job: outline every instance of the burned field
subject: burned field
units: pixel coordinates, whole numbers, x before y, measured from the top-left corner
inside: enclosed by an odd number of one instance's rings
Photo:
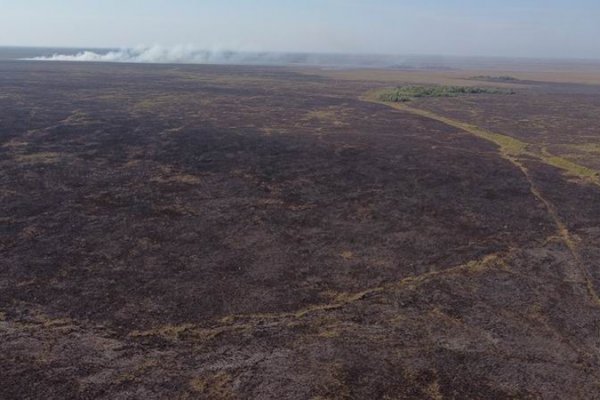
[[[600,188],[595,174],[600,168],[594,155],[600,144],[600,91],[595,86],[555,84],[518,86],[510,97],[487,95],[418,99],[402,110],[371,101],[363,95],[390,83],[339,79],[276,68],[204,66],[154,66],[0,62],[0,398],[89,399],[522,399],[597,398],[600,391]]]

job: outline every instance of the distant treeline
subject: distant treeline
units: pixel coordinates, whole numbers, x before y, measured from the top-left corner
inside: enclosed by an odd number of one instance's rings
[[[378,96],[380,101],[391,102],[406,102],[416,98],[431,97],[454,97],[463,95],[480,94],[501,94],[505,95],[514,94],[514,91],[510,89],[479,87],[447,86],[404,86],[395,88],[383,90]]]
[[[470,79],[475,80],[488,81],[497,82],[515,82],[520,80],[516,78],[511,76],[498,76],[478,75],[480,76],[475,76]]]

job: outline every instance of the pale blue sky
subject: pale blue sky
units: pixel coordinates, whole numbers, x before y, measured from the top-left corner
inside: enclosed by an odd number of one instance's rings
[[[159,44],[163,45],[190,44],[208,49],[412,54],[600,58],[600,0],[410,0],[102,0],[0,0],[0,45],[99,47],[116,47]]]

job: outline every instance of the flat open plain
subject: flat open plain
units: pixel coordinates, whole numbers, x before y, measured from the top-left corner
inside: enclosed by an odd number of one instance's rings
[[[461,72],[341,71],[267,67],[45,63],[0,61],[0,399],[600,399],[600,85],[600,75],[592,72],[520,72],[512,82],[485,81],[486,71]],[[515,94],[416,99],[404,105],[375,102],[372,91],[404,83],[443,83],[511,88]]]

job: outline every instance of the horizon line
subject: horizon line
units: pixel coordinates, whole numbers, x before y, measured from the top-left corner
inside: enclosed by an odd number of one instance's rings
[[[172,48],[180,46],[186,46],[193,47],[200,51],[211,52],[250,54],[315,55],[349,56],[376,57],[443,57],[461,59],[493,59],[514,60],[547,61],[585,61],[600,62],[600,57],[575,57],[553,56],[520,56],[498,55],[449,54],[435,53],[402,53],[354,52],[332,51],[309,51],[287,50],[234,50],[225,48],[218,50],[212,50],[200,46],[196,46],[188,44],[178,45],[162,45],[158,44],[150,45],[118,46],[79,46],[51,45],[22,45],[0,44],[0,48],[27,49],[66,50],[93,51],[115,51],[129,49],[157,47],[166,48]]]

